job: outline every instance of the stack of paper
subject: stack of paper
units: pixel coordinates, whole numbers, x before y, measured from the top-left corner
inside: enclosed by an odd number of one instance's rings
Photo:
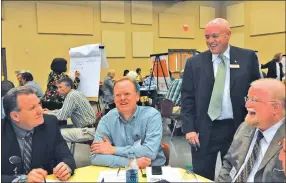
[[[103,178],[104,180],[104,182],[126,182],[126,172],[125,170],[121,170],[118,175],[117,177],[117,173],[118,171],[116,170],[112,170],[110,171],[100,171],[100,174],[97,182],[102,182]]]

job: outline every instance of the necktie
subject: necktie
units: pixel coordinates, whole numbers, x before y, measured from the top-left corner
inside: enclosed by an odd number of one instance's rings
[[[28,174],[31,169],[31,162],[32,146],[32,133],[30,132],[28,132],[25,137],[23,149],[23,161],[25,174]]]
[[[222,102],[224,90],[225,80],[226,74],[226,70],[225,57],[222,53],[219,57],[221,59],[221,63],[220,63],[216,74],[215,81],[214,85],[210,102],[208,109],[208,114],[210,117],[212,121],[218,118],[220,115],[222,108]]]
[[[256,160],[257,159],[260,147],[259,142],[260,144],[260,141],[263,137],[263,135],[261,131],[258,131],[258,133],[256,141],[251,154],[247,162],[247,163],[242,171],[238,177],[237,176],[236,182],[246,182],[253,167]]]

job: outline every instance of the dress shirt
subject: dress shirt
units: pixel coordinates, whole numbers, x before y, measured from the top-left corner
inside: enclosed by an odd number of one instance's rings
[[[149,87],[149,84],[150,86],[151,87],[156,87],[156,82],[154,77],[152,77],[152,81],[151,78],[151,76],[150,76],[146,78],[143,83],[142,86],[147,87]],[[150,81],[151,79],[151,85],[150,85]]]
[[[86,127],[95,123],[95,121],[96,117],[95,112],[86,97],[80,92],[76,90],[72,89],[71,89],[69,93],[67,95],[64,101],[62,108],[58,110],[49,111],[49,114],[55,115],[56,116],[58,120],[65,120],[70,117],[74,125],[81,128]]]
[[[277,75],[276,79],[280,80],[280,67],[279,63],[281,62],[276,62],[276,75]]]
[[[233,119],[233,113],[232,104],[230,96],[230,47],[229,45],[227,49],[223,54],[226,59],[225,58],[226,69],[226,73],[224,89],[222,104],[222,110],[220,116],[216,119],[218,120],[229,119]],[[213,67],[214,71],[214,76],[215,78],[220,62],[221,64],[221,60],[218,56],[220,55],[216,54],[212,54]]]
[[[24,147],[24,143],[26,135],[30,132],[32,132],[33,134],[34,130],[35,129],[33,129],[29,131],[22,128],[21,128],[14,123],[16,122],[11,122],[12,125],[18,141],[21,153],[21,157],[23,160]]]
[[[181,105],[181,93],[182,79],[175,79],[172,83],[166,95],[166,98],[171,100],[175,106],[177,106]]]
[[[93,165],[105,166],[114,167],[124,167],[128,165],[128,158],[133,154],[136,158],[143,157],[147,157],[151,158],[151,162],[152,166],[163,166],[166,160],[163,151],[161,147],[162,133],[162,121],[160,113],[156,109],[151,107],[141,106],[136,106],[136,110],[132,117],[127,121],[122,118],[116,108],[112,110],[104,116],[102,118],[97,128],[95,135],[94,141],[103,141],[102,136],[106,136],[112,145],[116,147],[116,151],[114,155],[96,154],[91,154],[90,158]]]
[[[283,117],[283,119],[263,132],[262,132],[264,137],[261,140],[259,146],[260,144],[260,149],[258,153],[258,156],[251,171],[247,180],[247,182],[254,182],[254,180],[255,174],[256,174],[264,156],[273,138],[277,131],[283,123],[284,119]],[[240,169],[235,177],[232,182],[236,182],[235,181],[246,165],[249,158],[252,152],[257,138],[258,132],[259,129],[256,129],[255,133],[252,140],[247,154],[244,162]]]

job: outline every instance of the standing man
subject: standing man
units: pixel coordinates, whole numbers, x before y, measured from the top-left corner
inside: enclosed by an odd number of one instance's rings
[[[206,25],[205,32],[206,43],[209,50],[194,56],[188,59],[184,71],[181,102],[182,104],[181,115],[183,123],[183,130],[186,135],[186,139],[192,146],[192,160],[194,167],[194,171],[198,174],[213,180],[217,155],[220,150],[222,158],[224,157],[232,141],[235,131],[244,119],[246,112],[244,105],[244,98],[247,94],[251,82],[260,78],[258,60],[254,51],[240,48],[229,45],[229,40],[231,36],[231,32],[230,27],[227,21],[220,18],[218,18],[211,21]]]
[[[105,79],[104,80],[103,84],[102,89],[104,93],[104,95],[103,99],[106,104],[105,110],[105,114],[107,114],[111,109],[115,108],[113,93],[113,80],[115,76],[115,71],[113,70],[109,70]]]

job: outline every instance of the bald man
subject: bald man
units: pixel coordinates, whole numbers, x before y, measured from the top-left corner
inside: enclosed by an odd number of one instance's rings
[[[205,32],[206,43],[209,49],[188,59],[185,66],[182,86],[181,101],[182,106],[181,111],[181,115],[183,123],[183,131],[186,135],[186,140],[191,144],[192,154],[192,161],[195,173],[214,180],[215,165],[218,152],[221,152],[221,157],[224,157],[232,141],[234,133],[238,127],[244,120],[246,113],[244,98],[247,94],[251,82],[260,78],[258,60],[254,51],[240,48],[229,45],[229,40],[231,36],[231,32],[230,27],[227,21],[220,18],[218,18],[211,21],[206,25]]]
[[[282,165],[279,159],[279,154],[282,147],[281,141],[285,135],[285,85],[280,81],[273,79],[262,79],[253,82],[248,92],[245,106],[248,112],[244,123],[242,123],[236,132],[232,143],[228,152],[224,158],[223,166],[218,177],[218,182],[284,182],[285,178]]]

